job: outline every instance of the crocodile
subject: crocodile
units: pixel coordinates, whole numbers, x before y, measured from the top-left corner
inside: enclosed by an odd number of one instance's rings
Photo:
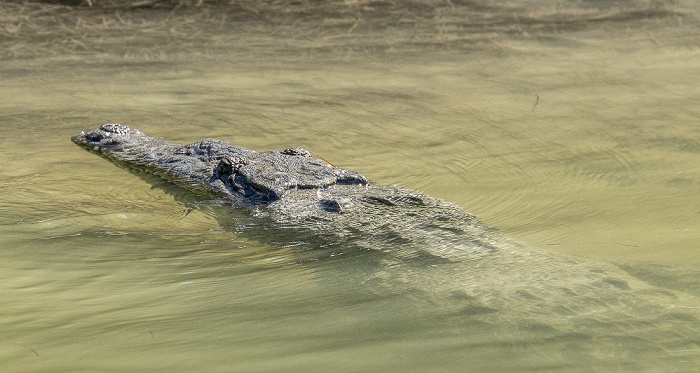
[[[405,257],[426,255],[451,260],[470,252],[474,255],[496,249],[490,243],[491,229],[480,224],[476,218],[450,203],[415,191],[372,183],[361,173],[338,168],[324,160],[312,156],[311,152],[298,147],[277,151],[259,152],[214,139],[207,139],[183,146],[145,135],[141,131],[118,124],[105,124],[98,129],[81,133],[71,138],[74,143],[96,152],[118,164],[152,173],[194,192],[209,194],[225,200],[235,207],[247,208],[254,214],[288,226],[307,227],[339,238],[349,236],[361,237],[366,248],[379,248],[392,243]],[[441,248],[434,252],[424,251],[424,247]]]
[[[700,362],[700,301],[693,295],[661,288],[637,279],[611,263],[569,256],[523,245],[484,224],[475,216],[453,204],[417,191],[374,183],[360,173],[336,167],[307,150],[300,148],[259,152],[216,139],[207,139],[187,145],[175,144],[121,124],[104,124],[100,128],[72,136],[73,142],[118,164],[134,170],[147,171],[195,193],[203,193],[272,228],[252,235],[257,239],[305,241],[317,251],[298,251],[300,258],[363,253],[367,259],[358,283],[380,293],[402,293],[420,298],[419,303],[432,318],[436,309],[447,317],[467,318],[513,331],[535,334],[544,341],[561,340],[565,349],[572,347],[598,358],[608,349],[610,359],[619,359],[622,354],[632,360],[640,357]],[[668,349],[683,351],[669,357]]]

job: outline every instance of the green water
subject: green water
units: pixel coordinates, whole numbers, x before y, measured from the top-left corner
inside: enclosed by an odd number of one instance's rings
[[[146,371],[543,371],[695,371],[700,369],[699,338],[678,337],[673,344],[659,346],[648,340],[634,341],[637,325],[617,319],[620,349],[578,355],[575,346],[595,347],[607,334],[582,330],[557,338],[542,338],[546,331],[515,332],[506,325],[491,326],[473,318],[458,318],[429,307],[408,293],[376,290],[360,278],[372,261],[323,252],[313,261],[298,259],[303,240],[290,236],[288,242],[266,242],[232,228],[226,221],[241,217],[202,202],[196,195],[127,172],[72,145],[69,136],[105,123],[122,123],[171,141],[187,144],[210,136],[258,150],[306,147],[339,167],[360,171],[373,181],[419,190],[453,202],[525,245],[553,252],[552,256],[572,254],[592,264],[614,263],[645,282],[689,297],[677,305],[691,312],[676,328],[698,329],[700,285],[700,52],[697,35],[698,5],[679,2],[680,15],[617,23],[605,22],[579,30],[539,35],[498,33],[487,41],[425,45],[395,42],[390,32],[327,46],[327,38],[266,37],[228,30],[203,36],[204,44],[177,44],[178,29],[159,37],[143,31],[144,45],[129,32],[98,35],[116,47],[61,54],[45,45],[46,35],[28,31],[13,42],[18,52],[35,47],[37,56],[4,59],[0,65],[0,295],[0,367],[7,372]],[[166,19],[168,12],[148,15]]]

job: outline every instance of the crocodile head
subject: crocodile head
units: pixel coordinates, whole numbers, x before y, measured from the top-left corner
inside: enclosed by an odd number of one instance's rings
[[[121,124],[106,124],[97,129],[81,133],[72,137],[73,142],[89,150],[95,151],[117,163],[149,171],[174,181],[187,188],[199,191],[206,189],[228,196],[242,203],[269,203],[282,199],[290,192],[298,190],[325,189],[341,185],[365,185],[369,182],[362,174],[338,168],[323,160],[312,157],[311,153],[301,148],[292,148],[281,151],[259,152],[213,139],[207,139],[184,146],[168,142],[162,139],[147,136],[140,131]],[[328,211],[336,209],[336,204],[323,200],[320,206]]]
[[[137,130],[133,130],[127,126],[119,124],[103,124],[100,128],[86,132],[82,132],[78,135],[72,136],[71,140],[75,143],[82,146],[99,150],[102,148],[115,148],[126,147],[131,137],[143,136],[143,133]]]

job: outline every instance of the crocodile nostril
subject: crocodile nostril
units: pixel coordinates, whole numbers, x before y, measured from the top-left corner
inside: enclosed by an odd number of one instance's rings
[[[98,142],[103,138],[104,138],[99,132],[95,131],[89,131],[85,136],[86,140],[90,142]]]

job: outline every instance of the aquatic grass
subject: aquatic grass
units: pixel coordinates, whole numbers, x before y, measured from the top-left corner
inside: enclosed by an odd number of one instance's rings
[[[570,37],[572,33],[603,27],[628,27],[630,22],[673,18],[681,22],[693,17],[690,7],[677,1],[641,0],[590,2],[553,1],[546,3],[534,0],[494,2],[483,0],[336,0],[316,1],[294,0],[226,0],[48,0],[44,1],[12,1],[0,3],[0,60],[35,58],[69,58],[76,55],[102,57],[136,58],[152,60],[175,54],[213,55],[233,47],[245,48],[264,47],[273,52],[295,50],[323,51],[341,49],[362,50],[370,52],[385,51],[400,47],[409,49],[467,47],[497,43],[507,38]],[[124,44],[125,36],[134,43]]]

